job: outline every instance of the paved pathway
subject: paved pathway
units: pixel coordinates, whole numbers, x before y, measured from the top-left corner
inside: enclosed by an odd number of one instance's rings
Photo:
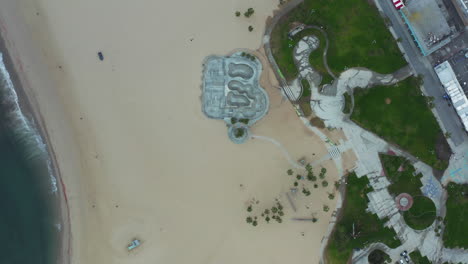
[[[352,68],[342,73],[334,83],[337,93],[333,96],[321,94],[315,82],[311,79],[312,98],[311,105],[316,115],[323,119],[327,127],[342,128],[348,140],[346,144],[328,146],[330,156],[335,160],[337,165],[341,163],[340,147],[352,148],[358,158],[355,170],[358,177],[367,176],[374,191],[367,194],[370,202],[369,210],[374,213],[381,219],[389,219],[385,225],[394,229],[398,237],[403,243],[402,247],[394,250],[404,249],[411,251],[417,248],[421,251],[422,255],[434,260],[440,258],[442,250],[441,241],[435,234],[435,223],[425,230],[416,231],[408,227],[395,205],[394,199],[387,190],[389,183],[383,172],[378,153],[384,153],[390,150],[413,161],[416,169],[423,174],[423,189],[434,202],[439,213],[444,204],[441,186],[433,176],[431,168],[404,151],[395,146],[390,145],[382,139],[370,132],[363,129],[352,122],[342,111],[344,104],[343,93],[348,92],[352,93],[355,87],[369,88],[375,85],[392,85],[409,76],[411,72],[407,66],[393,74],[387,75],[377,74],[367,69],[361,68]],[[310,125],[308,119],[302,118],[307,127],[326,141],[328,139],[318,129]],[[310,77],[314,69],[307,70],[308,60],[304,60],[300,65],[301,72],[306,72],[306,78]],[[305,37],[303,43],[307,44],[312,51],[317,47],[314,38]],[[368,256],[360,252],[354,252],[358,255],[353,256],[353,261],[359,261]],[[322,242],[322,251],[327,242],[329,233]],[[398,258],[398,251],[392,251],[391,254]],[[301,47],[301,52],[306,55],[305,47]],[[328,229],[332,230],[334,223],[333,220]],[[343,171],[339,169],[342,176]]]
[[[423,231],[416,231],[408,227],[405,223],[386,187],[390,184],[384,174],[379,157],[379,153],[391,150],[414,161],[415,168],[424,175],[422,179],[423,184],[422,191],[435,202],[439,214],[444,212],[444,191],[433,175],[430,167],[397,147],[389,144],[372,133],[361,128],[349,120],[348,116],[342,113],[344,102],[343,93],[352,92],[355,87],[370,87],[376,85],[391,85],[411,75],[413,71],[424,74],[425,87],[430,86],[429,94],[436,97],[436,109],[438,114],[443,113],[443,122],[448,131],[452,132],[456,122],[452,122],[453,117],[444,120],[448,112],[444,110],[440,111],[440,103],[436,94],[438,81],[434,78],[434,73],[429,71],[425,61],[420,61],[418,55],[410,47],[410,52],[404,56],[411,58],[410,63],[411,67],[406,67],[390,75],[377,74],[367,69],[361,68],[353,68],[342,73],[339,78],[333,82],[337,92],[331,96],[318,92],[318,86],[309,73],[304,76],[309,79],[312,90],[312,98],[311,105],[315,113],[322,118],[327,126],[342,128],[348,140],[336,146],[326,146],[329,150],[329,156],[334,160],[337,167],[341,165],[340,149],[353,149],[358,159],[355,171],[358,177],[367,176],[374,191],[368,194],[370,210],[377,214],[381,218],[389,218],[385,225],[393,228],[403,245],[396,249],[386,249],[395,262],[399,257],[399,252],[405,250],[412,251],[418,248],[423,256],[428,256],[432,261],[449,260],[448,256],[456,252],[442,248],[441,238],[437,236],[434,231],[437,222]],[[267,26],[264,41],[267,57],[270,62],[286,96],[293,102],[288,84],[282,75],[271,53],[269,40],[272,30],[281,17],[301,2],[293,0],[273,19],[271,24]],[[327,142],[327,138],[321,131],[311,125],[306,118],[301,118],[305,125],[312,131],[321,137],[323,141]],[[353,264],[367,258],[369,251],[357,252],[353,255]],[[322,239],[322,254],[329,236],[334,226],[335,218],[329,224],[327,235]],[[457,259],[468,259],[468,251],[461,250],[453,256]],[[457,131],[453,141],[453,145],[459,145],[463,137]],[[406,36],[402,43],[406,52],[411,43]],[[314,47],[312,39],[304,39],[312,51]],[[400,36],[405,33],[403,27],[397,27]],[[396,20],[394,13],[390,19],[394,24]],[[326,62],[326,52],[324,52],[324,62]],[[341,207],[341,201],[339,201],[337,209]],[[308,69],[301,64],[302,70]],[[339,168],[340,176],[344,172]],[[385,5],[392,6],[389,1]],[[309,71],[314,72],[311,65]],[[324,263],[323,253],[321,263]],[[300,52],[305,52],[303,47]],[[383,245],[371,245],[376,247]]]

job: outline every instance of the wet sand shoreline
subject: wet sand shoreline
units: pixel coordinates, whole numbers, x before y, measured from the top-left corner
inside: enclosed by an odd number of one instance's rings
[[[46,146],[48,159],[50,159],[52,171],[48,171],[57,179],[57,196],[53,204],[57,202],[59,205],[56,213],[60,220],[61,228],[59,241],[60,249],[57,250],[58,255],[58,262],[66,264],[70,262],[70,256],[71,252],[70,243],[71,238],[70,229],[70,216],[65,185],[62,179],[53,148],[51,148],[51,143],[40,112],[37,107],[34,96],[28,93],[21,81],[22,69],[21,60],[16,57],[14,62],[12,52],[13,47],[8,47],[7,43],[11,45],[11,43],[8,39],[8,32],[6,28],[2,17],[0,17],[0,26],[1,30],[0,43],[0,51],[3,55],[3,61],[10,75],[16,93],[18,97],[18,103],[23,114],[40,136]],[[49,177],[44,180],[49,187],[52,181]],[[27,86],[30,83],[25,82]]]

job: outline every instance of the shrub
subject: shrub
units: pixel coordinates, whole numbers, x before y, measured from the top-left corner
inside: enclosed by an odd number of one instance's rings
[[[254,9],[252,8],[248,8],[246,12],[245,11],[244,16],[248,18],[249,17],[253,15],[254,13]]]
[[[325,179],[323,182],[322,180],[322,185],[323,187],[327,187],[328,185],[328,183]]]

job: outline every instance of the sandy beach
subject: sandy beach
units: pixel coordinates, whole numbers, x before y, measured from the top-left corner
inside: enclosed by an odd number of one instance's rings
[[[64,229],[64,244],[70,239],[70,250],[64,254],[64,263],[91,263],[318,263],[320,243],[326,231],[336,200],[328,200],[328,193],[334,192],[333,182],[338,179],[337,171],[332,161],[326,161],[328,187],[313,189],[311,196],[305,198],[298,194],[294,200],[298,209],[294,213],[285,196],[294,181],[285,172],[293,166],[277,146],[268,141],[256,138],[237,146],[228,139],[224,122],[206,118],[200,109],[202,61],[209,54],[224,55],[238,48],[255,50],[260,48],[266,19],[277,8],[278,0],[194,1],[112,1],[6,0],[1,3],[0,15],[2,30],[25,91],[38,114],[42,119],[63,181],[69,208],[71,232]],[[252,134],[273,139],[281,144],[293,160],[304,158],[310,163],[328,154],[324,143],[303,125],[290,103],[281,96],[267,62],[259,55],[263,62],[262,85],[268,93],[271,101],[269,114],[252,128]],[[270,206],[276,197],[285,205],[284,223],[262,223],[256,227],[246,224],[246,207],[253,198],[260,200],[259,206]],[[125,246],[134,238],[142,239],[142,246],[129,253]],[[252,6],[256,13],[250,18],[233,16],[236,10],[243,12]],[[312,217],[320,219],[317,223],[292,221],[292,217]],[[96,54],[101,50],[106,58],[100,62]],[[322,212],[325,204],[330,207],[330,212]],[[250,24],[254,27],[253,33],[246,30]]]

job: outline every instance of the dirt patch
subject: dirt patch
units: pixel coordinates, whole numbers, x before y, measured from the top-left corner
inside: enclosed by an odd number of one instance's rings
[[[385,102],[387,105],[391,103],[391,99],[389,98],[385,98]]]
[[[436,155],[439,160],[443,162],[447,162],[448,163],[450,158],[452,154],[452,151],[443,133],[441,132],[440,132],[437,139],[436,144]],[[434,169],[433,171],[436,178],[440,179],[442,176],[444,171],[442,171]]]
[[[310,123],[311,125],[321,129],[325,128],[325,124],[323,120],[318,117],[314,117],[310,119]]]

